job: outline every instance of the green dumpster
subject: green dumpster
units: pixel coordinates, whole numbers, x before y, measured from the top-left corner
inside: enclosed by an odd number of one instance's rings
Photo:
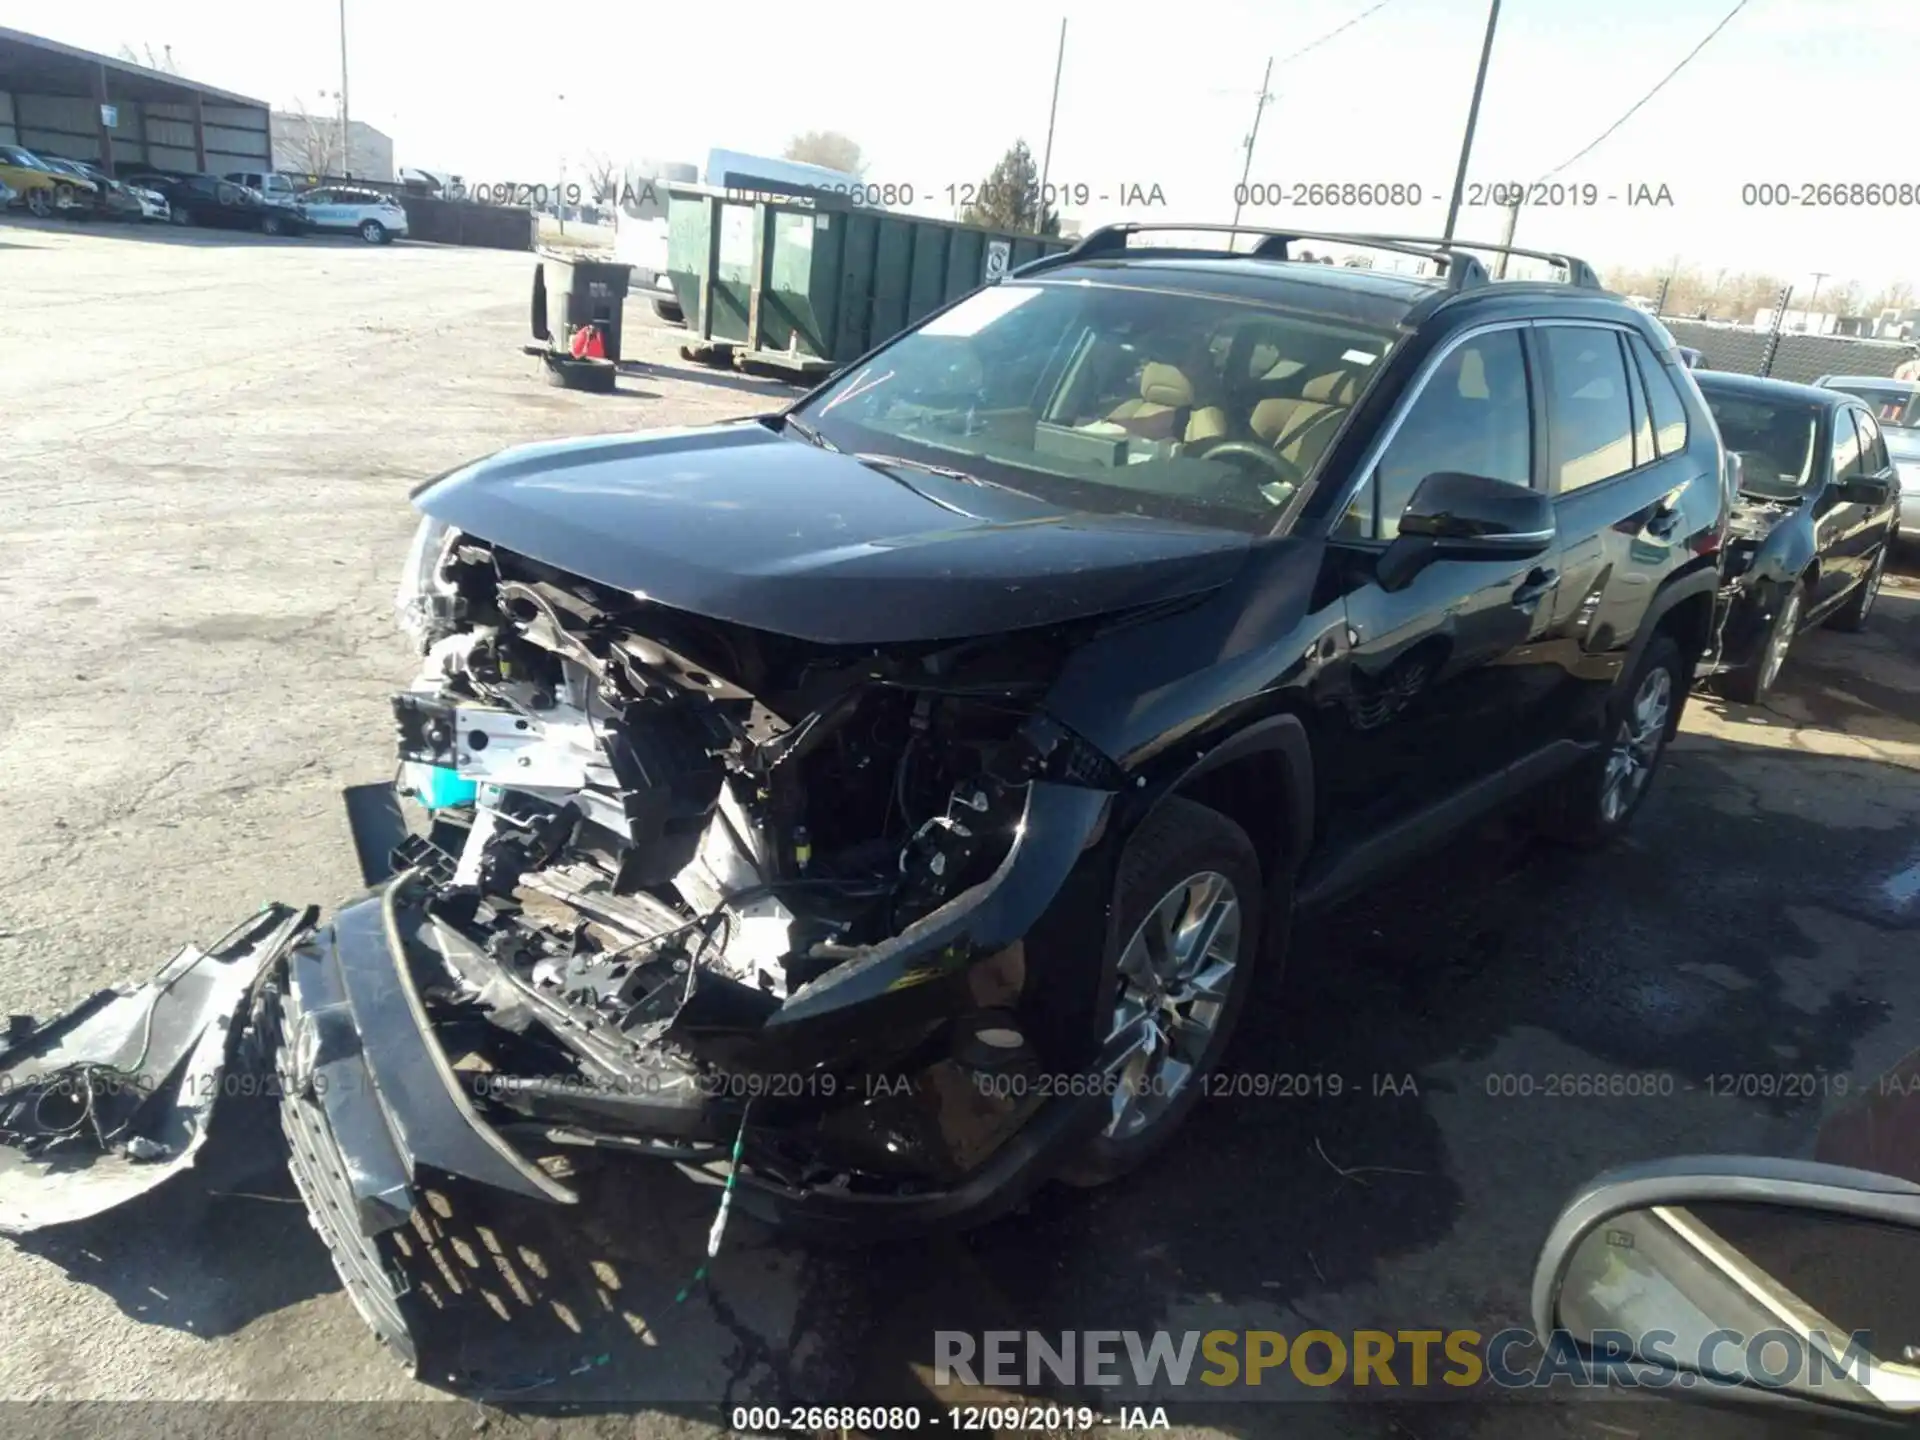
[[[1067,239],[1020,234],[861,207],[833,195],[790,196],[676,183],[667,187],[669,222],[668,274],[693,336],[685,352],[694,358],[754,363],[811,376],[847,363],[940,307],[1027,262],[1069,246]]]

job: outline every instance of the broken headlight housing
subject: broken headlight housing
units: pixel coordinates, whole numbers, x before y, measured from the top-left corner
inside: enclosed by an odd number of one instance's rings
[[[457,592],[443,577],[448,550],[461,533],[445,522],[425,515],[416,530],[401,573],[395,604],[400,627],[414,639],[422,653],[454,630],[457,617]]]

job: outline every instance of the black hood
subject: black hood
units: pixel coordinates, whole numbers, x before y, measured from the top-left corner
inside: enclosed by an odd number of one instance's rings
[[[1208,591],[1232,578],[1252,542],[1247,534],[1129,516],[1080,513],[1013,491],[902,468],[883,472],[859,460],[747,423],[514,447],[466,467],[419,492],[414,501],[423,512],[489,542],[593,581],[678,609],[822,643],[877,643],[960,638],[1069,620]]]

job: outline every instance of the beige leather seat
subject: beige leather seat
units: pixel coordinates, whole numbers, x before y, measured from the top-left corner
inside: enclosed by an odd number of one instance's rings
[[[1324,417],[1352,406],[1360,388],[1356,375],[1337,371],[1321,375],[1305,384],[1300,398],[1272,397],[1258,402],[1249,415],[1249,426],[1260,440],[1275,447],[1280,456],[1304,470],[1317,460],[1338,427],[1336,420]]]
[[[1195,388],[1187,375],[1176,366],[1161,362],[1149,362],[1141,369],[1139,398],[1123,401],[1105,419],[1124,428],[1130,434],[1144,439],[1173,440],[1190,443],[1219,438],[1228,432],[1228,418],[1221,406],[1196,404]]]

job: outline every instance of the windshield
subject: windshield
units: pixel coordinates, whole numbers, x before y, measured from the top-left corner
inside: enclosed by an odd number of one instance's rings
[[[1721,394],[1702,388],[1727,450],[1740,454],[1743,466],[1742,492],[1766,499],[1794,499],[1804,491],[1814,473],[1820,410],[1802,402],[1759,401],[1750,397]]]
[[[809,399],[797,412],[824,442],[883,464],[885,457],[953,469],[1075,509],[1157,517],[1263,533],[1316,465],[1393,341],[1387,333],[1218,297],[1104,285],[1007,283],[980,290]]]
[[[1877,385],[1869,383],[1830,383],[1827,387],[1859,398],[1869,406],[1882,426],[1913,430],[1920,427],[1920,386],[1892,383]]]

